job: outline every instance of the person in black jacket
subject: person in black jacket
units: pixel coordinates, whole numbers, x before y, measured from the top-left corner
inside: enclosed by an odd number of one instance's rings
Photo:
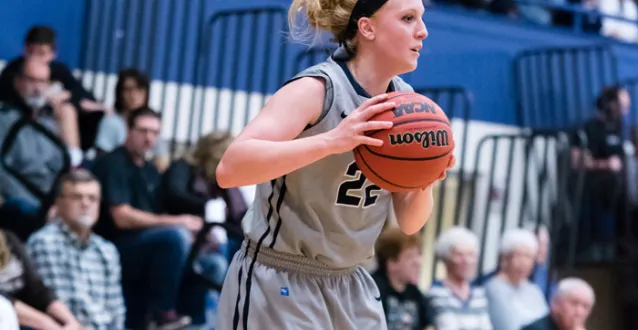
[[[0,230],[0,294],[10,300],[14,306],[21,325],[37,329],[58,330],[67,329],[79,330],[83,328],[64,304],[56,299],[52,291],[47,288],[37,274],[25,251],[22,243],[12,232]]]
[[[595,302],[595,294],[592,288],[588,283],[581,279],[572,277],[563,279],[559,282],[556,294],[552,297],[550,313],[542,318],[523,327],[522,330],[585,330],[587,321]]]
[[[208,241],[200,251],[196,261],[204,276],[213,283],[222,286],[225,277],[229,262],[240,247],[243,234],[241,227],[241,221],[247,210],[247,206],[241,191],[237,188],[223,189],[218,186],[215,177],[216,169],[222,155],[233,140],[232,136],[228,133],[222,132],[214,132],[200,138],[193,150],[184,157],[173,162],[164,174],[158,190],[158,199],[157,204],[162,213],[169,214],[190,214],[211,220],[224,220],[229,229],[228,235],[218,232],[215,227],[208,235]],[[190,316],[194,325],[199,325],[205,323],[205,295],[208,287],[200,285],[195,281],[185,281],[181,289],[178,307],[179,311]],[[226,214],[207,214],[207,204],[214,199],[222,199],[226,205]],[[223,241],[227,236],[228,242]]]
[[[215,171],[223,154],[233,140],[232,135],[226,132],[213,132],[200,138],[192,152],[180,159],[173,162],[164,175],[158,190],[158,207],[168,214],[191,214],[204,217],[206,204],[210,199],[222,198],[227,205],[226,214],[226,225],[230,228],[229,236],[228,257],[229,261],[240,246],[244,235],[241,226],[241,222],[247,210],[247,205],[241,192],[238,188],[224,189],[220,188],[215,179]]]
[[[408,236],[398,228],[389,228],[382,233],[378,240],[375,248],[378,264],[378,269],[372,276],[378,286],[380,294],[380,300],[383,304],[388,330],[434,330],[434,310],[428,298],[421,292],[417,286],[420,269],[421,243],[417,235]]]

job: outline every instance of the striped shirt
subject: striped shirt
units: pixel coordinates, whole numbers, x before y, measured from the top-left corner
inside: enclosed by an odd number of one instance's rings
[[[121,269],[118,252],[113,244],[94,234],[89,237],[88,241],[83,241],[63,223],[57,222],[46,226],[31,236],[27,244],[27,251],[45,284],[54,291],[60,300],[67,305],[79,322],[96,330],[124,330],[125,308],[121,286]]]
[[[479,286],[472,286],[469,300],[462,300],[457,296],[446,286],[441,282],[434,282],[428,293],[428,295],[436,312],[435,323],[437,330],[493,330],[489,315],[488,302],[484,288]]]

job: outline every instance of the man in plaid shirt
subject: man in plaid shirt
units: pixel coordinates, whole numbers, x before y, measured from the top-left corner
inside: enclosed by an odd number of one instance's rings
[[[121,286],[121,269],[118,252],[113,244],[92,233],[92,227],[98,218],[100,201],[100,184],[89,171],[77,170],[63,177],[60,185],[61,189],[56,202],[57,220],[32,235],[27,244],[27,251],[43,281],[69,308],[81,324],[95,330],[124,330],[125,308]]]

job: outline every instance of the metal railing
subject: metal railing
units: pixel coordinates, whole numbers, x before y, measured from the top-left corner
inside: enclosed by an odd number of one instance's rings
[[[514,83],[516,88],[516,108],[518,120],[517,124],[524,127],[547,128],[566,128],[591,116],[594,110],[594,100],[603,87],[617,82],[618,78],[616,57],[610,49],[602,44],[592,46],[542,48],[527,50],[518,54],[513,62]]]
[[[516,0],[516,3],[520,6],[539,7],[552,12],[555,13],[559,12],[566,13],[573,15],[572,25],[571,28],[573,32],[578,33],[587,32],[582,29],[587,18],[595,17],[597,19],[611,19],[622,22],[631,23],[638,25],[638,21],[626,18],[626,17],[615,15],[604,14],[594,8],[590,9],[585,8],[583,5],[566,3],[562,4],[538,1],[520,0]]]

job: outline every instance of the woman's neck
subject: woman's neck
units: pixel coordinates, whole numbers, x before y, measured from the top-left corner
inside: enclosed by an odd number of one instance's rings
[[[349,61],[347,63],[349,69],[356,80],[366,92],[373,96],[381,94],[386,92],[391,81],[395,75],[390,72],[386,72],[383,65],[377,64],[373,56],[365,56],[358,54]]]

